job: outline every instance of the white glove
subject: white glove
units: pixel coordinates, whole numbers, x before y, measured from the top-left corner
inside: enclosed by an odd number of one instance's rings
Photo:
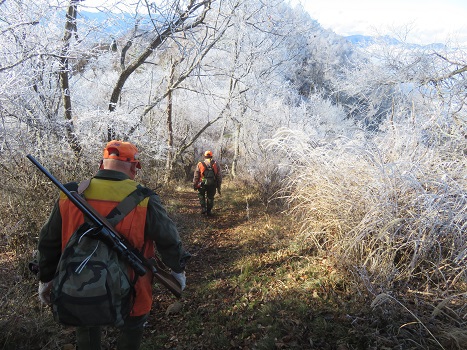
[[[50,295],[53,283],[52,281],[47,282],[43,282],[39,281],[38,294],[40,300],[42,304],[49,305],[51,304]]]
[[[173,271],[171,271],[172,276],[177,280],[181,287],[182,292],[185,289],[186,285],[186,278],[185,271],[184,271],[180,273],[176,273]]]

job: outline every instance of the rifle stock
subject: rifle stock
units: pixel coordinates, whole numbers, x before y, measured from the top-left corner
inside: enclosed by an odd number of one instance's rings
[[[91,206],[85,200],[80,194],[74,191],[70,191],[51,174],[31,155],[27,155],[27,158],[59,188],[68,198],[99,230],[98,238],[113,248],[134,270],[139,276],[143,276],[147,270],[151,271],[155,279],[169,290],[175,297],[180,298],[182,294],[181,286],[175,278],[168,272],[163,269],[162,264],[157,258],[148,259],[136,249],[132,247],[126,239],[115,230],[105,217],[104,217]]]

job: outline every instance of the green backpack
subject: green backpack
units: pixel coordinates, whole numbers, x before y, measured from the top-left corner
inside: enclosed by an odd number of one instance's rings
[[[203,181],[204,185],[209,187],[216,186],[217,184],[217,182],[216,175],[212,166],[212,164],[208,165],[207,166],[204,162],[200,162],[202,163],[204,167],[203,176]]]
[[[138,275],[131,281],[128,275],[128,266],[108,244],[96,238],[99,228],[91,227],[86,221],[75,231],[63,250],[54,279],[51,293],[52,309],[55,320],[61,324],[73,326],[100,326],[109,325],[118,327],[123,325],[132,308],[135,294],[134,287]],[[107,217],[113,227],[128,214],[140,201],[150,194],[138,188],[117,205]]]

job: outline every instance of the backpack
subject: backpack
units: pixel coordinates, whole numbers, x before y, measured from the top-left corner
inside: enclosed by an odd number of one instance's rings
[[[56,321],[65,325],[76,326],[101,326],[108,325],[118,327],[123,325],[133,306],[135,294],[134,286],[138,276],[131,280],[128,275],[129,267],[109,245],[96,237],[101,228],[92,227],[89,223],[85,222],[75,231],[66,245],[61,255],[53,282],[51,293],[52,311]],[[128,214],[140,201],[150,194],[138,188],[115,207],[107,217],[110,223],[114,226]]]
[[[205,186],[216,186],[217,182],[216,175],[213,168],[211,164],[207,165],[203,162],[200,162],[204,165],[203,178],[203,182]]]

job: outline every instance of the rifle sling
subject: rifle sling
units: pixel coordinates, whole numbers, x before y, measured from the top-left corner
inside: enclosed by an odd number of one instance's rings
[[[106,216],[107,220],[111,223],[111,225],[115,227],[118,222],[119,222],[127,215],[143,200],[150,195],[150,191],[142,186],[138,185],[139,186],[122,201]]]

